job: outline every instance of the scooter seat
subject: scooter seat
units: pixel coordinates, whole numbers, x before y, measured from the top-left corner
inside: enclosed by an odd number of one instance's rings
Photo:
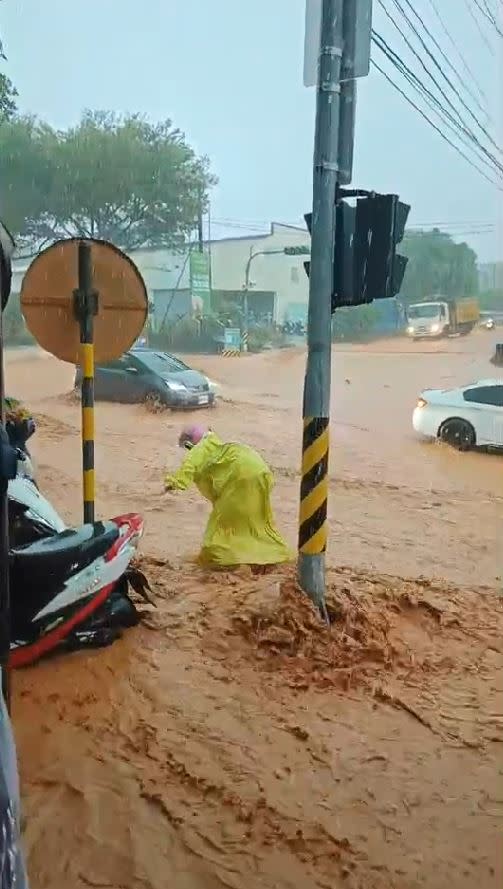
[[[110,521],[87,524],[75,529],[68,529],[58,534],[27,545],[20,546],[10,552],[11,568],[20,570],[37,572],[42,568],[49,573],[58,572],[70,568],[74,565],[79,566],[87,565],[107,552],[119,536],[119,527]]]

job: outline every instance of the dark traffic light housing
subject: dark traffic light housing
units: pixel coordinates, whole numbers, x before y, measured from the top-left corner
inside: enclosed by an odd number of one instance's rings
[[[355,292],[360,300],[359,304],[396,296],[400,291],[408,259],[396,253],[397,247],[404,237],[406,223],[410,209],[408,205],[401,203],[395,194],[374,194],[357,200],[356,207],[353,250],[355,275]]]
[[[379,299],[385,299],[398,295],[402,285],[408,259],[397,253],[397,247],[404,237],[406,223],[411,207],[401,202],[397,195],[347,190],[340,189],[336,210],[336,236],[334,248],[334,269],[332,303],[332,313],[337,307],[365,305]],[[306,214],[305,220],[310,234],[312,225],[312,214]],[[356,205],[351,204],[343,197],[357,197]],[[310,263],[304,263],[308,276],[310,269]]]

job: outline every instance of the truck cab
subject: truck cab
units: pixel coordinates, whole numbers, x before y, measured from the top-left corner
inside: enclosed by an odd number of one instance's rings
[[[449,306],[446,301],[433,301],[409,305],[407,309],[407,335],[414,339],[426,337],[428,338],[444,336],[450,323],[450,317]]]
[[[437,299],[409,305],[407,309],[407,335],[413,339],[426,338],[437,338],[445,336],[466,335],[479,324],[480,312],[478,299],[469,297],[454,299]]]

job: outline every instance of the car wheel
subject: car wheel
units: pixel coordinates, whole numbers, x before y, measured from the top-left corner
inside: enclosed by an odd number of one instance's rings
[[[166,405],[161,399],[159,393],[154,390],[146,393],[144,397],[144,403],[146,407],[154,413],[159,412],[165,409]]]
[[[476,442],[476,434],[474,428],[468,421],[458,418],[454,418],[444,421],[440,427],[438,434],[439,439],[460,451],[467,451],[473,448]]]

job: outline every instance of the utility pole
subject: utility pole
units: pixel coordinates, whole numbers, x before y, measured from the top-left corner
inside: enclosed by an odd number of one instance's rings
[[[307,340],[308,350],[303,402],[302,474],[300,497],[298,553],[298,573],[300,585],[327,619],[325,600],[325,556],[327,540],[327,512],[329,433],[331,375],[331,302],[333,286],[333,263],[336,234],[336,204],[339,179],[339,128],[344,0],[323,0],[322,11],[313,172],[313,205]]]
[[[331,316],[340,306],[354,307],[399,295],[408,259],[396,252],[403,237],[410,207],[398,200],[398,195],[345,187],[352,179],[356,90],[356,80],[369,74],[372,25],[372,0],[306,0],[306,30],[304,83],[307,87],[317,83],[317,98],[313,187],[313,211],[304,217],[312,237],[311,263],[304,263],[310,280],[308,322],[308,355],[304,387],[302,465],[299,520],[299,583],[328,621],[325,600],[325,556],[327,537],[328,463],[331,373]],[[356,206],[349,204],[347,199],[356,200]]]
[[[0,659],[2,692],[9,714],[11,707],[11,690],[9,660],[10,652],[10,600],[9,553],[10,549],[9,536],[8,507],[8,482],[10,473],[2,471],[0,477],[0,604],[1,622],[0,633],[1,637],[0,648]],[[2,440],[2,451],[8,452],[8,439],[5,430],[5,394],[4,371],[3,342],[3,309],[0,315],[0,432]],[[0,261],[0,293],[5,286],[2,273],[4,263]]]
[[[8,482],[16,477],[17,467],[17,453],[10,445],[5,426],[5,402],[3,322],[3,312],[7,304],[11,289],[11,261],[14,245],[11,235],[0,221],[0,297],[1,301],[0,312],[0,651],[1,691],[7,708],[10,713],[11,699],[11,687],[9,662],[10,654],[10,630],[11,626],[10,601],[9,553],[10,549],[8,513]]]
[[[204,193],[202,188],[199,193],[199,203],[197,217],[197,225],[198,247],[198,253],[204,253],[204,243],[203,220],[203,215]]]
[[[198,251],[203,254],[204,251],[204,243],[203,222],[203,218],[202,205],[198,213],[197,225],[198,235]]]
[[[249,323],[249,299],[250,279],[251,263],[257,254],[253,252],[253,247],[251,247],[249,257],[245,269],[245,279],[243,295],[243,320],[241,336],[241,348],[243,352],[248,352]]]

